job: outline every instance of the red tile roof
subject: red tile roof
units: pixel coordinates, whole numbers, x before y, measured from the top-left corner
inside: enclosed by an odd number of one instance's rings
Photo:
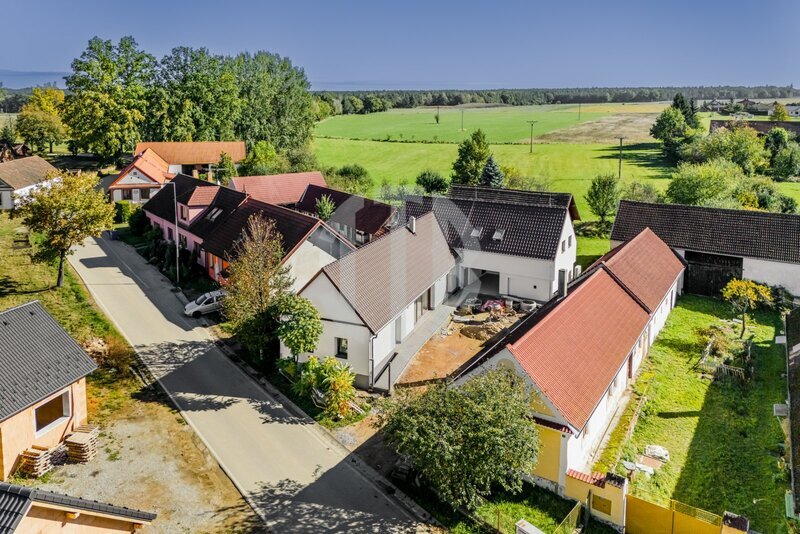
[[[209,187],[199,187],[194,190],[186,201],[186,205],[194,207],[203,206],[207,206],[211,204],[216,196],[220,188],[219,186],[213,186]]]
[[[137,170],[157,183],[162,184],[174,177],[174,174],[168,172],[169,165],[156,153],[151,149],[147,149],[133,158],[133,161],[125,168],[120,172],[110,187],[114,187],[118,181],[122,180],[126,175],[134,169]]]
[[[584,482],[588,484],[597,486],[601,488],[605,486],[606,476],[600,472],[595,472],[591,474],[587,474],[573,469],[568,469],[566,475],[570,477]]]
[[[170,164],[215,164],[219,162],[221,153],[224,152],[230,155],[235,164],[246,158],[246,148],[244,141],[209,141],[207,142],[141,142],[136,145],[134,154],[140,154],[149,148],[153,150],[165,161]]]
[[[640,336],[649,319],[648,313],[603,267],[587,274],[568,296],[555,304],[526,332],[507,347],[541,391],[575,429],[583,428]]]
[[[650,228],[646,228],[630,241],[620,245],[599,259],[595,264],[604,263],[611,271],[630,290],[648,307],[651,313],[655,311],[673,284],[684,268],[684,264],[669,247]]]
[[[324,177],[319,171],[292,173],[261,176],[235,177],[231,181],[232,187],[238,191],[246,193],[258,200],[273,204],[293,204],[299,202],[309,184],[328,187]]]

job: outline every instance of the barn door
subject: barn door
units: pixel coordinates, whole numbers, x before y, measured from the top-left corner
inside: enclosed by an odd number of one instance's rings
[[[743,259],[735,257],[686,251],[685,258],[688,264],[684,279],[684,292],[710,296],[718,296],[726,284],[732,279],[742,277],[743,271]]]

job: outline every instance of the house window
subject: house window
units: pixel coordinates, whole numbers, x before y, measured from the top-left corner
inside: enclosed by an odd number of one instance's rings
[[[70,398],[69,391],[65,391],[64,393],[46,402],[35,409],[35,428],[37,437],[44,434],[70,417]]]
[[[568,248],[571,248],[572,244],[572,235],[569,235],[568,238]]]
[[[141,199],[149,199],[151,194],[151,189],[149,188],[143,188],[139,191],[141,191]]]
[[[127,189],[122,189],[122,199],[125,200],[131,200],[132,198],[132,191],[133,190],[125,188]]]
[[[183,220],[188,220],[189,216],[189,211],[187,207],[182,205],[179,205],[179,217]]]
[[[565,252],[566,248],[566,243],[563,239],[561,243],[561,248],[562,252]]]
[[[348,356],[348,340],[345,338],[339,338],[335,338],[336,352],[336,357],[346,359]]]
[[[168,228],[167,230],[168,240],[170,241],[174,241],[173,233],[173,229],[172,228]]]

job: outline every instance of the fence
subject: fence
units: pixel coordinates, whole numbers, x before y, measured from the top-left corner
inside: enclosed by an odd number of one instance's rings
[[[719,534],[722,530],[722,517],[698,508],[693,507],[677,501],[671,501],[669,508],[655,504],[629,494],[626,499],[626,533],[631,534]]]
[[[556,528],[553,532],[553,534],[572,534],[578,526],[581,520],[582,508],[582,504],[578,502],[561,523]]]
[[[714,339],[712,338],[709,342],[704,350],[701,358],[695,366],[706,373],[714,375],[716,378],[723,377],[729,378],[734,377],[739,379],[745,383],[747,379],[745,369],[709,360]],[[749,362],[751,358],[751,344],[747,341],[744,346],[746,353],[744,357],[745,362]]]

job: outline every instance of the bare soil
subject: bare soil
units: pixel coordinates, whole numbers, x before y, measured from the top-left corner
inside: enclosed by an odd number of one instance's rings
[[[538,137],[537,141],[547,143],[572,143],[581,144],[604,143],[618,143],[620,135],[624,137],[627,144],[641,142],[654,142],[649,132],[658,115],[653,113],[620,113],[592,121],[588,121],[583,123],[544,134]]]

